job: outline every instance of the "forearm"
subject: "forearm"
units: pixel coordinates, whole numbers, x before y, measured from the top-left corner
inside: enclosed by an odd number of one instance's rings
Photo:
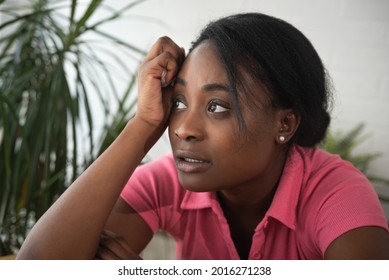
[[[132,119],[117,139],[69,188],[36,224],[21,248],[18,258],[83,259],[93,257],[96,251],[101,233],[107,219],[125,184],[146,153],[162,134],[163,129],[155,129],[142,122]]]
[[[185,51],[179,47],[169,38],[163,37],[156,42],[146,57],[138,72],[138,101],[137,116],[129,122],[123,131],[110,147],[79,177],[37,223],[27,238],[20,251],[17,258],[54,259],[86,259],[94,257],[97,249],[100,235],[107,220],[125,184],[146,153],[161,136],[170,114],[172,87],[166,87],[162,90],[161,85],[170,85],[185,57]]]

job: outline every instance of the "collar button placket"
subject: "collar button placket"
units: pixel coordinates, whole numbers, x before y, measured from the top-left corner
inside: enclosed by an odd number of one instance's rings
[[[257,252],[253,254],[253,258],[257,260],[260,260],[262,258],[262,254],[259,252]]]
[[[252,254],[252,259],[258,260],[263,258],[263,251],[265,243],[265,237],[264,226],[263,226],[255,233],[252,246],[253,253]]]

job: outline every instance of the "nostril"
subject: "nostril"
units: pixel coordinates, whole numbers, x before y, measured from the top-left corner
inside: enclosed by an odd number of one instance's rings
[[[174,133],[176,137],[180,139],[180,140],[189,141],[194,141],[198,140],[199,137],[194,133],[190,133],[189,131],[185,131],[181,129],[176,129]]]
[[[184,132],[181,130],[176,130],[174,133],[176,137],[177,137],[182,140],[189,141],[193,141],[197,139],[198,138],[194,135],[189,133]]]
[[[176,138],[185,141],[199,141],[203,139],[204,138],[204,134],[205,132],[203,122],[202,122],[192,114],[186,114],[184,119],[179,120],[181,121],[175,120],[177,121],[173,124],[174,126],[174,134]]]

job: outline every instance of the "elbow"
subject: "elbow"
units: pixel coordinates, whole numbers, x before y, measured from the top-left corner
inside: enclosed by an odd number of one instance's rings
[[[40,250],[36,248],[31,248],[34,247],[29,245],[29,244],[23,244],[16,256],[16,260],[41,260],[50,259],[45,256],[45,252],[44,250]]]

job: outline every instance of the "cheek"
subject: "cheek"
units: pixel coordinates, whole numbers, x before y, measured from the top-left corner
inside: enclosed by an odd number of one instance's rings
[[[242,172],[249,171],[265,167],[271,160],[273,156],[275,150],[276,144],[270,131],[266,131],[258,132],[254,133],[248,133],[244,134],[240,133],[236,134],[240,138],[235,141],[233,148],[228,160],[239,164],[235,164],[238,169]]]
[[[267,173],[268,168],[271,164],[274,150],[271,146],[262,142],[256,142],[258,143],[247,145],[242,145],[239,149],[223,158],[219,161],[220,165],[219,174],[221,174],[226,185],[234,186],[261,176]]]

